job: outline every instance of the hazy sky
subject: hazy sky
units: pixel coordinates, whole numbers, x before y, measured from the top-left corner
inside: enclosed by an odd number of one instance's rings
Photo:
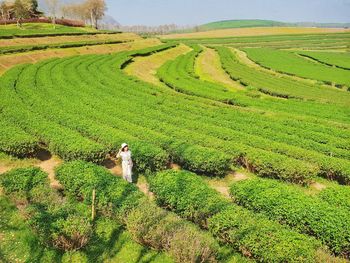
[[[137,24],[154,25],[174,23],[181,25],[193,25],[220,20],[231,19],[268,19],[289,22],[350,22],[350,0],[107,0],[108,10],[108,14],[112,16],[120,23],[124,25],[132,25]]]

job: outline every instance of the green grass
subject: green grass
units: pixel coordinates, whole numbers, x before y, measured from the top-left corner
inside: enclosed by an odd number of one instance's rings
[[[239,48],[250,47],[259,47],[282,48],[286,49],[290,48],[311,49],[317,50],[322,49],[349,49],[349,45],[350,33],[335,33],[333,34],[309,34],[287,35],[258,36],[242,37],[209,38],[197,39],[188,39],[170,40],[168,41],[181,42],[191,44],[216,45],[227,45]]]
[[[336,84],[340,86],[345,86],[350,87],[350,71],[342,69],[330,67],[326,65],[311,61],[303,57],[298,56],[295,52],[263,48],[244,49],[250,59],[267,68],[275,70],[279,72],[285,73],[311,79],[319,80],[328,84]]]
[[[41,36],[59,35],[90,34],[101,32],[105,33],[109,31],[98,31],[94,29],[86,27],[73,27],[61,25],[56,25],[56,29],[52,24],[42,23],[23,23],[22,28],[18,28],[16,24],[4,25],[0,25],[0,38],[24,37]]]
[[[11,203],[9,199],[3,196],[0,196],[0,262],[39,262],[44,259],[51,261],[59,257],[59,253],[52,250],[46,249],[41,245],[33,230],[26,224],[26,220],[20,215],[16,207]]]
[[[260,20],[254,19],[256,20],[251,20],[247,19],[249,20],[232,20],[218,21],[205,24],[200,26],[201,31],[202,30],[215,30],[219,29],[238,28],[259,27],[268,27],[281,26],[285,26],[290,25],[287,23],[269,20]]]
[[[310,91],[313,86],[299,86],[300,96],[306,96],[314,93],[321,98],[327,99],[329,103],[313,102],[298,100],[286,100],[259,95],[258,91],[251,88],[241,92],[228,92],[222,86],[198,80],[193,74],[193,64],[197,52],[191,52],[165,65],[163,69],[163,80],[176,91],[166,88],[147,84],[124,74],[120,68],[133,58],[129,54],[147,55],[158,49],[153,48],[143,51],[130,53],[126,52],[115,55],[93,55],[49,60],[33,65],[15,68],[2,77],[4,88],[0,90],[4,109],[1,115],[5,119],[14,123],[30,134],[44,141],[51,152],[66,160],[83,159],[97,162],[104,159],[106,154],[114,151],[125,140],[135,147],[139,162],[148,167],[162,167],[167,155],[184,167],[193,171],[213,175],[224,175],[233,163],[243,164],[262,176],[269,176],[295,182],[307,182],[313,175],[330,176],[342,182],[349,182],[349,158],[347,140],[349,136],[347,128],[348,124],[348,108],[340,104],[342,98],[347,103],[347,92],[325,88],[323,92]],[[286,86],[285,82],[268,74],[259,75],[253,70],[242,66],[241,74],[250,81],[254,81],[259,76],[260,84],[267,80],[272,87]],[[233,61],[233,54],[228,52],[227,63],[227,68]],[[294,81],[288,81],[288,85],[296,89]],[[151,148],[154,158],[148,158]],[[225,102],[232,100],[235,107]],[[325,91],[333,94],[325,97]],[[27,99],[22,101],[18,94]],[[47,95],[52,99],[47,103]],[[16,84],[16,92],[12,88]]]
[[[0,261],[3,262],[103,262],[107,261],[112,262],[135,262],[172,263],[173,261],[169,256],[164,253],[151,250],[138,244],[132,240],[130,234],[124,230],[121,226],[111,221],[103,220],[97,222],[96,227],[98,230],[99,238],[95,237],[95,242],[91,242],[84,250],[77,252],[71,252],[63,253],[46,247],[41,244],[34,231],[26,224],[26,220],[8,198],[0,195]]]
[[[321,63],[331,66],[333,66],[345,69],[350,70],[350,53],[348,52],[326,52],[306,51],[297,51],[297,53],[304,56],[312,59]]]

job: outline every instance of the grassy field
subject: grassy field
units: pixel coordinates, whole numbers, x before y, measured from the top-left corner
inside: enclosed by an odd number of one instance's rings
[[[97,30],[86,27],[87,28],[77,27],[73,27],[60,25],[56,25],[55,29],[52,24],[40,23],[22,23],[22,28],[18,28],[16,24],[4,25],[0,25],[0,38],[9,38],[18,36],[23,37],[23,36],[44,35],[50,35],[81,34],[96,33]]]
[[[206,48],[198,57],[196,64],[195,70],[197,75],[203,80],[215,83],[219,83],[224,86],[236,90],[234,89],[241,90],[245,87],[236,82],[232,81],[228,74],[222,69],[221,65],[220,58],[214,49]]]
[[[156,76],[156,73],[159,67],[163,65],[167,61],[176,58],[176,57],[189,51],[191,49],[187,46],[183,45],[179,45],[178,47],[151,55],[152,56],[140,57],[136,57],[133,61],[129,66],[124,69],[127,74],[136,76],[144,81],[157,85],[161,84],[159,80]]]
[[[31,37],[26,38],[22,38],[4,39],[0,40],[0,47],[9,47],[20,46],[37,45],[53,44],[64,43],[74,42],[95,41],[100,41],[123,40],[139,40],[142,38],[135,34],[129,33],[105,34],[101,33],[101,34],[73,36],[61,36],[51,37],[29,38]]]
[[[191,39],[162,42],[158,39],[140,39],[134,35],[126,35],[134,40],[126,43],[36,51],[0,56],[3,74],[0,80],[0,261],[11,262],[213,262],[312,262],[348,262],[350,258],[349,200],[350,192],[350,92],[320,80],[342,84],[344,79],[330,72],[346,72],[349,33],[333,33],[329,33],[240,37]],[[129,184],[120,178],[121,168],[114,155],[123,141],[130,145],[133,154],[134,184]],[[56,43],[65,43],[71,37],[52,37]],[[292,64],[297,72],[293,77],[289,71]],[[39,38],[37,44],[44,43],[50,38]],[[102,35],[86,39],[106,39]],[[23,38],[23,44],[31,40]]]
[[[314,79],[325,82],[329,84],[337,85],[340,87],[345,86],[350,88],[350,74],[349,70],[327,66],[308,59],[304,57],[298,56],[298,54],[291,51],[285,51],[269,49],[261,49],[256,48],[252,49],[244,49],[244,50],[252,60],[267,68],[271,68],[277,71],[310,79]],[[344,57],[342,61],[346,60],[346,55],[343,55]]]
[[[334,53],[336,52],[322,52],[308,51],[304,51],[302,52],[296,52],[299,54],[304,56],[304,57],[312,59],[320,63],[326,64],[326,65],[340,68],[350,70],[350,53],[348,52]]]
[[[309,34],[326,33],[330,33],[349,32],[349,29],[325,28],[310,28],[288,27],[260,27],[256,28],[243,28],[225,29],[209,31],[179,34],[174,34],[164,35],[160,38],[167,39],[181,39],[204,38],[221,38],[226,37],[249,36],[254,36],[275,35],[298,34]]]

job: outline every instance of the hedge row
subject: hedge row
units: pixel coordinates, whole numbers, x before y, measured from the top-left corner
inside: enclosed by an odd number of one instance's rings
[[[94,188],[96,191],[96,206],[98,213],[115,217],[124,222],[126,228],[138,242],[156,249],[165,250],[178,262],[213,262],[219,255],[219,247],[212,237],[171,213],[165,211],[151,203],[135,186],[126,182],[120,178],[113,176],[104,168],[88,163],[80,161],[76,161],[63,164],[57,169],[56,173],[57,177],[64,187],[66,195],[75,199],[82,200],[86,205],[91,205],[91,193]]]
[[[192,221],[209,230],[217,239],[230,245],[235,249],[239,250],[243,254],[252,258],[260,262],[316,262],[316,250],[321,247],[320,243],[314,239],[303,235],[289,229],[261,215],[255,214],[230,202],[206,184],[201,177],[189,172],[163,171],[149,178],[150,184],[150,189],[155,195],[158,204],[171,210],[179,215]]]
[[[21,129],[9,122],[1,118],[0,123],[0,152],[4,152],[11,155],[18,157],[30,156],[34,154],[38,150],[38,146],[39,142],[37,138],[28,134]]]
[[[64,48],[69,48],[87,46],[99,45],[114,44],[118,44],[126,42],[127,41],[115,40],[109,40],[105,41],[92,41],[72,42],[64,43],[50,44],[32,45],[22,46],[18,46],[0,47],[0,55],[6,54],[19,53],[32,51],[39,50],[51,49]]]
[[[252,180],[246,180],[232,185],[230,189],[231,195],[235,202],[255,212],[261,212],[271,219],[276,220],[283,224],[287,225],[302,233],[314,236],[331,249],[336,255],[340,255],[350,257],[350,212],[345,209],[331,205],[314,197],[309,196],[295,186],[281,183],[273,180],[263,179],[254,179]]]

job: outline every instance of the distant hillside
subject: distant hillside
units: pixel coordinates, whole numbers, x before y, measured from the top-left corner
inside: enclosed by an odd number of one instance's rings
[[[199,28],[202,30],[212,30],[221,29],[236,28],[257,27],[266,27],[283,26],[287,26],[290,24],[281,22],[269,20],[227,20],[223,21],[220,21],[208,23],[200,26]]]
[[[220,29],[239,28],[262,27],[309,27],[340,28],[350,28],[350,23],[321,23],[307,22],[289,23],[277,21],[269,20],[262,20],[254,19],[252,20],[228,20],[213,22],[205,24],[199,26],[199,31],[216,30]]]

